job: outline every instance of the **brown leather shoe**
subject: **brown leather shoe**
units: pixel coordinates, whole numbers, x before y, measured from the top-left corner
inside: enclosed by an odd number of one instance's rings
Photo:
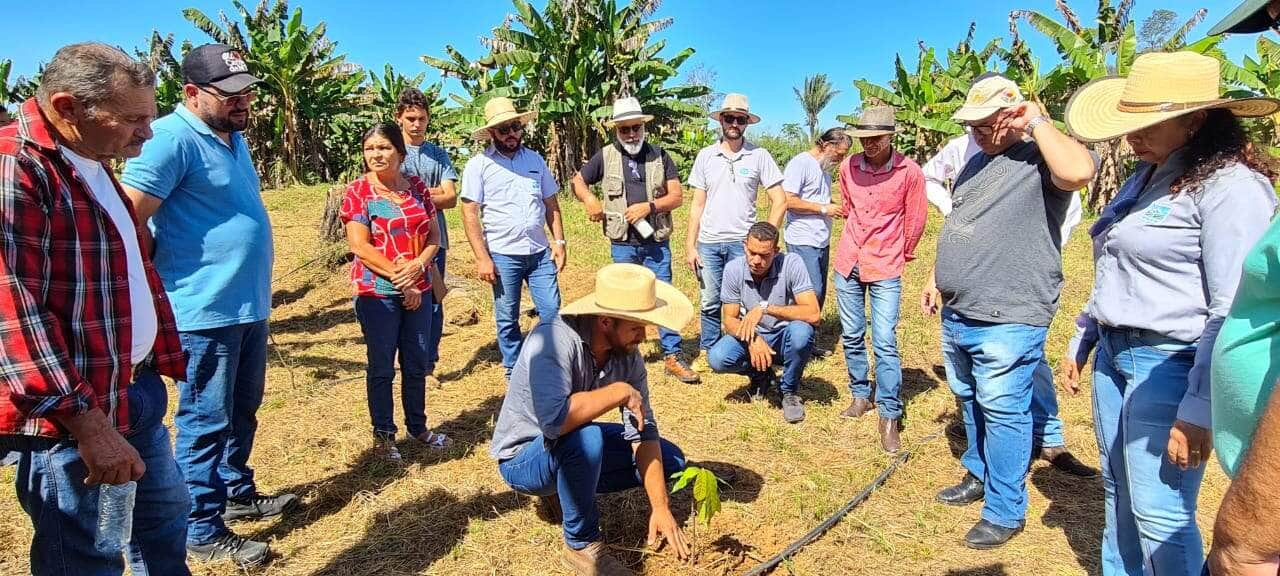
[[[840,416],[846,418],[858,418],[870,410],[874,407],[874,403],[865,398],[854,398],[850,405],[845,410],[840,413]]]
[[[566,546],[562,559],[562,564],[579,576],[634,576],[635,572],[625,566],[611,555],[601,542],[594,542],[581,550],[575,550]]]
[[[679,355],[672,354],[665,356],[664,361],[665,369],[666,373],[674,377],[683,383],[694,384],[699,383],[700,379],[699,375],[691,369]]]
[[[895,419],[880,417],[878,426],[882,448],[885,452],[892,454],[897,453],[901,447],[899,428],[899,421]]]

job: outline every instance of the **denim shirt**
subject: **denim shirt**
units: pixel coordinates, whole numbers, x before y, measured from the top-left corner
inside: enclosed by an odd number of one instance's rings
[[[1186,170],[1185,150],[1178,150],[1162,165],[1140,164],[1092,229],[1095,263],[1095,281],[1091,298],[1077,321],[1077,333],[1069,349],[1069,357],[1083,365],[1096,343],[1098,326],[1146,330],[1174,340],[1198,344],[1195,362],[1189,374],[1189,388],[1179,408],[1178,419],[1207,429],[1211,424],[1209,366],[1215,339],[1236,292],[1245,255],[1266,230],[1278,202],[1267,178],[1236,162],[1219,170],[1204,181],[1203,188],[1170,195],[1170,184]]]
[[[514,457],[525,445],[540,438],[548,442],[555,442],[561,434],[561,427],[568,414],[570,395],[594,390],[616,382],[626,382],[640,392],[644,411],[644,429],[639,431],[635,424],[636,415],[624,406],[619,409],[624,431],[624,438],[631,442],[656,441],[660,438],[657,422],[651,407],[646,368],[639,351],[612,355],[603,366],[597,366],[588,344],[591,316],[573,317],[556,317],[538,322],[526,339],[511,374],[506,396],[495,426],[489,455],[501,462]]]

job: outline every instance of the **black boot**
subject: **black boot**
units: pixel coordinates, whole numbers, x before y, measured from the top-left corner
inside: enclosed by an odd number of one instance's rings
[[[984,482],[971,473],[967,473],[958,485],[939,491],[935,498],[939,502],[954,506],[964,506],[983,499],[984,495]]]

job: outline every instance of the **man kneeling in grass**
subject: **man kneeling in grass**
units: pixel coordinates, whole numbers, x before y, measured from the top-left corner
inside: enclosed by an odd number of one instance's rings
[[[506,483],[518,492],[539,496],[562,507],[565,549],[562,563],[580,575],[618,576],[635,574],[609,554],[600,540],[599,515],[594,495],[644,486],[651,506],[648,541],[651,546],[661,537],[669,541],[680,558],[688,557],[688,545],[668,506],[666,479],[686,466],[682,451],[661,437],[650,405],[646,366],[637,346],[645,339],[648,324],[680,331],[692,317],[693,305],[670,284],[657,280],[654,272],[635,264],[610,264],[597,273],[595,292],[561,309],[560,316],[543,319],[527,336],[512,370],[506,397],[496,424],[490,453],[499,463],[499,471]],[[614,409],[621,409],[622,424],[593,421]]]

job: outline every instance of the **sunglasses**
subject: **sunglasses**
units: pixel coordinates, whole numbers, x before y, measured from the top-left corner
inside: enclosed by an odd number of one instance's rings
[[[642,132],[644,128],[644,124],[634,124],[636,125],[616,126],[617,132],[622,135],[625,135]]]
[[[523,123],[519,122],[512,122],[507,124],[496,127],[494,129],[499,135],[504,136],[514,133],[518,133],[523,131],[524,127]]]
[[[226,94],[214,89],[206,89],[203,87],[198,87],[199,90],[214,97],[224,104],[250,104],[255,98],[255,93],[252,91],[246,91],[234,94]]]
[[[732,115],[721,114],[720,118],[723,123],[731,125],[747,125],[750,119],[746,116]]]

